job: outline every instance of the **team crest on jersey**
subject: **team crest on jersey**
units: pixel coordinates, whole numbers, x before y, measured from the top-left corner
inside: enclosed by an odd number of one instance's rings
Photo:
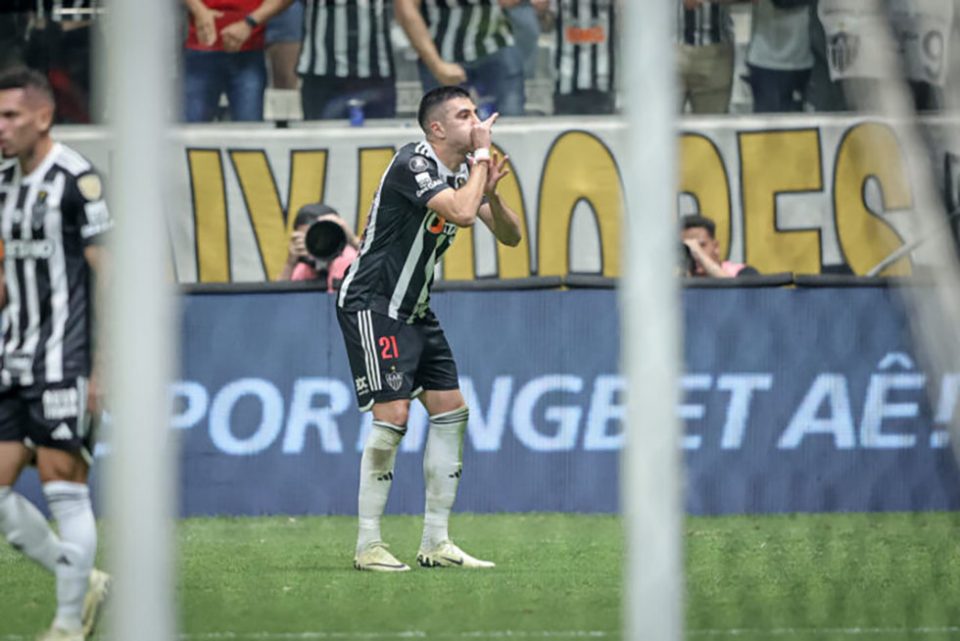
[[[48,209],[47,198],[48,200],[48,192],[45,190],[40,190],[32,207],[31,224],[34,229],[38,229],[42,228],[44,219]]]
[[[408,167],[413,173],[418,173],[426,171],[429,167],[429,161],[424,157],[419,155],[415,155],[409,160]]]
[[[403,374],[395,370],[391,370],[384,377],[387,384],[393,391],[399,391],[403,383]]]
[[[103,189],[100,177],[94,173],[89,173],[80,177],[77,181],[77,188],[86,200],[91,201],[99,200],[102,196]]]

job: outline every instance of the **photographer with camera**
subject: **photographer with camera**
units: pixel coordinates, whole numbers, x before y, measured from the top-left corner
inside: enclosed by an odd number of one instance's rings
[[[342,280],[350,264],[358,254],[359,242],[352,230],[333,208],[321,203],[312,203],[304,206],[298,211],[291,234],[287,261],[277,281],[295,281],[325,279],[328,291],[334,291],[335,285]]]
[[[681,241],[685,256],[684,265],[687,276],[721,278],[734,278],[740,276],[757,275],[759,271],[748,265],[721,260],[719,254],[719,243],[715,236],[715,222],[703,216],[693,215],[681,217]]]

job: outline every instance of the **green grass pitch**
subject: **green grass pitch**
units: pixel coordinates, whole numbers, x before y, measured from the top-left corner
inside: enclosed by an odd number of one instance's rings
[[[623,537],[619,518],[612,516],[533,514],[529,515],[454,515],[451,534],[469,553],[498,562],[495,570],[419,569],[395,575],[356,572],[351,566],[355,522],[347,517],[195,519],[179,523],[180,574],[178,592],[183,640],[423,639],[525,638],[529,639],[620,638]],[[690,518],[685,523],[686,625],[688,639],[885,639],[960,640],[960,515],[951,513],[863,514]],[[53,579],[5,546],[0,551],[0,641],[26,641],[51,621]],[[419,541],[419,517],[386,517],[383,531],[398,557],[412,564]]]

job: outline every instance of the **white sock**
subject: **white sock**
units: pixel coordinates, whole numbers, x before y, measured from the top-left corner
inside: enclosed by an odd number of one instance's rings
[[[405,432],[405,427],[393,425],[384,421],[374,420],[362,453],[358,502],[359,527],[357,545],[357,551],[373,542],[381,540],[380,521],[383,514],[392,484],[394,463],[400,442]]]
[[[68,630],[80,629],[83,602],[88,588],[89,577],[94,564],[97,542],[97,532],[88,487],[84,484],[62,481],[53,481],[43,484],[43,491],[48,505],[58,525],[61,539],[61,553],[56,563],[57,609],[53,625]]]
[[[30,501],[7,486],[0,486],[0,531],[11,545],[52,573],[56,572],[56,562],[61,550],[60,541],[42,514]]]
[[[431,416],[423,465],[426,496],[426,505],[421,549],[428,550],[449,538],[448,529],[449,518],[456,496],[462,469],[462,443],[469,416],[469,409],[465,406],[456,410]]]

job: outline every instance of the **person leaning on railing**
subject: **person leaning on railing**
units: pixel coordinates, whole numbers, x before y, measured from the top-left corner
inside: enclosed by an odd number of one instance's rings
[[[719,253],[719,243],[715,236],[715,223],[710,219],[702,216],[690,215],[681,218],[681,241],[686,250],[687,256],[686,276],[721,278],[733,278],[741,276],[755,275],[759,273],[754,267],[744,264],[721,260]]]

